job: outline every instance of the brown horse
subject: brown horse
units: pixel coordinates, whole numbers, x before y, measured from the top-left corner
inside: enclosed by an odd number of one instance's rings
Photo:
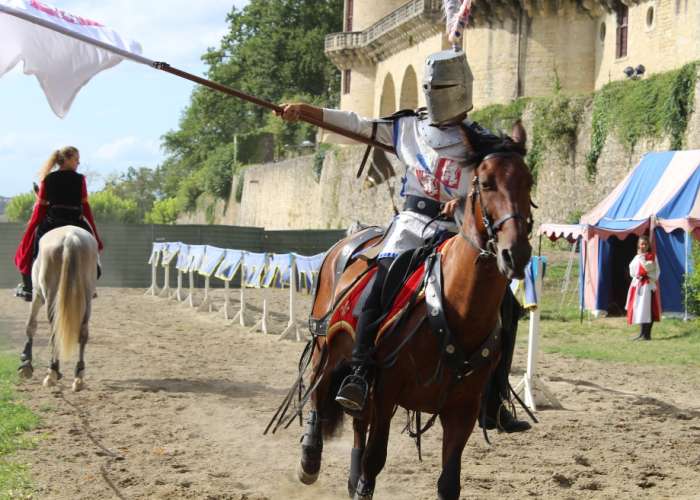
[[[486,349],[484,341],[498,339],[500,305],[509,279],[522,277],[530,256],[529,232],[531,223],[530,190],[534,181],[523,160],[525,133],[521,125],[516,123],[511,138],[504,138],[501,145],[480,155],[465,133],[465,145],[478,159],[472,164],[468,173],[473,176],[473,189],[466,201],[460,233],[442,247],[437,257],[442,266],[442,303],[446,320],[458,346],[469,361],[482,352],[484,360],[476,369],[457,372],[445,367],[443,351],[454,352],[455,346],[440,344],[427,321],[428,312],[436,315],[429,299],[417,301],[390,334],[379,335],[375,352],[378,367],[369,403],[364,413],[353,420],[355,434],[348,489],[355,499],[371,499],[377,477],[385,463],[391,419],[397,406],[438,415],[443,429],[442,471],[438,483],[438,496],[442,499],[457,499],[460,492],[461,455],[476,421],[485,385],[500,356],[500,341]],[[369,271],[368,263],[358,258],[340,275],[338,261],[342,258],[343,242],[330,250],[320,272],[318,289],[311,315],[311,322],[320,322],[322,331],[316,338],[312,353],[311,400],[312,407],[302,442],[302,457],[298,473],[300,480],[306,484],[314,483],[319,474],[324,436],[331,437],[342,423],[343,411],[334,400],[340,382],[348,372],[354,333],[349,325],[341,323],[323,325],[323,321],[361,275]],[[367,428],[370,434],[365,446]]]

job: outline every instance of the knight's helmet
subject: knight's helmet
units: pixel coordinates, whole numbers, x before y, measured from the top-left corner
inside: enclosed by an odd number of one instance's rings
[[[463,50],[450,49],[432,54],[426,58],[423,81],[423,88],[425,95],[428,114],[432,124],[442,123],[469,111],[473,108],[472,96],[473,76]]]

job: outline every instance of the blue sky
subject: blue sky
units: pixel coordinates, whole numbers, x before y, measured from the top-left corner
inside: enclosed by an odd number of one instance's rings
[[[21,63],[0,80],[0,196],[12,196],[29,190],[39,168],[53,150],[66,145],[74,145],[81,150],[81,171],[87,173],[91,190],[99,189],[105,177],[112,173],[124,171],[130,166],[156,167],[161,161],[160,137],[169,130],[176,128],[194,86],[190,82],[130,61],[124,61],[115,67],[98,74],[79,93],[65,119],[59,119],[53,114],[35,78],[21,74]],[[201,76],[206,68],[199,58],[208,46],[217,46],[227,27],[226,16],[232,6],[243,7],[249,0],[111,0],[107,1],[53,0],[52,5],[71,13],[96,20],[141,43],[144,57],[164,62]]]

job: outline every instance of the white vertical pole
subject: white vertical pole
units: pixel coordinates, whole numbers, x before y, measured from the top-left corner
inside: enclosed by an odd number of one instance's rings
[[[289,303],[289,320],[286,328],[280,336],[279,341],[290,335],[290,333],[294,332],[297,341],[301,340],[296,319],[296,303],[295,299],[297,279],[296,261],[293,255],[291,256],[290,273],[290,279],[289,286],[290,290]]]
[[[151,264],[152,265],[151,272],[151,284],[144,294],[145,295],[150,295],[155,296],[157,293],[157,268],[160,255],[160,252],[155,252],[153,256],[153,260]]]
[[[242,259],[240,269],[241,276],[240,297],[240,308],[239,312],[240,316],[240,325],[244,327],[246,326],[245,321],[246,308],[245,299],[245,295],[244,291],[246,286],[245,279],[245,267],[244,260]]]
[[[224,283],[224,311],[223,309],[224,314],[224,318],[229,321],[229,306],[230,302],[229,297],[229,280],[225,280]]]
[[[239,269],[240,277],[240,303],[239,310],[234,316],[232,320],[234,323],[238,318],[240,326],[246,327],[246,323],[245,316],[246,315],[245,298],[244,290],[246,285],[245,282],[245,262],[243,257],[240,263]],[[232,278],[236,276],[234,275]]]
[[[536,366],[538,355],[539,339],[540,308],[542,301],[541,295],[542,291],[543,267],[542,257],[536,257],[537,266],[535,270],[536,274],[534,283],[537,302],[537,307],[530,311],[530,316],[527,365],[525,373],[522,380],[518,383],[514,390],[518,393],[523,395],[524,403],[533,411],[537,411],[536,405],[538,401],[542,404],[542,400],[548,401],[551,406],[555,408],[561,408],[561,404],[538,377],[536,371]]]
[[[536,364],[538,355],[539,343],[539,334],[540,312],[543,267],[541,258],[537,258],[535,284],[535,292],[537,299],[538,305],[530,311],[529,333],[528,344],[528,355],[525,382],[525,404],[536,412],[536,404],[533,392],[534,392],[533,382],[536,376]]]
[[[688,233],[686,230],[685,235],[685,264],[684,287],[684,321],[688,321],[688,279],[689,265],[688,252],[689,242]]]
[[[178,302],[182,302],[183,298],[182,297],[182,277],[183,273],[182,271],[178,269],[177,272],[177,289],[175,293],[174,297]]]
[[[194,272],[191,268],[188,273],[189,277],[189,295],[187,301],[190,307],[194,307],[193,298],[193,290]]]
[[[165,277],[164,278],[164,285],[159,295],[163,297],[168,298],[170,290],[170,284],[169,263],[164,266]]]

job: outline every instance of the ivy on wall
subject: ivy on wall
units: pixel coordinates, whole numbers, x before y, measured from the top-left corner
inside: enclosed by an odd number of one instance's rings
[[[687,64],[678,70],[652,76],[645,80],[612,82],[593,95],[593,103],[591,148],[586,157],[586,167],[590,179],[594,178],[597,170],[597,163],[608,136],[612,133],[629,151],[643,138],[656,139],[669,137],[671,149],[682,149],[689,117],[693,110],[694,91],[697,71],[697,62]]]
[[[556,84],[553,96],[532,99],[522,98],[505,105],[492,105],[471,114],[472,119],[482,125],[495,131],[504,129],[509,132],[509,127],[517,120],[521,119],[528,106],[532,109],[533,117],[533,128],[530,147],[526,160],[536,180],[538,170],[547,150],[555,150],[562,158],[566,158],[575,142],[579,122],[581,118],[585,102],[585,98],[566,96]]]
[[[470,114],[473,120],[492,130],[509,129],[510,125],[528,110],[532,111],[533,125],[531,143],[526,160],[535,177],[547,152],[556,151],[564,161],[574,148],[584,108],[592,102],[592,128],[590,149],[586,156],[586,167],[589,180],[594,180],[597,170],[597,163],[608,137],[612,134],[630,151],[643,138],[655,139],[670,138],[670,149],[682,149],[689,118],[693,111],[694,93],[699,62],[692,62],[677,70],[652,76],[646,79],[612,82],[590,96],[566,96],[556,81],[552,96],[531,99],[521,98],[505,105],[491,105]]]

